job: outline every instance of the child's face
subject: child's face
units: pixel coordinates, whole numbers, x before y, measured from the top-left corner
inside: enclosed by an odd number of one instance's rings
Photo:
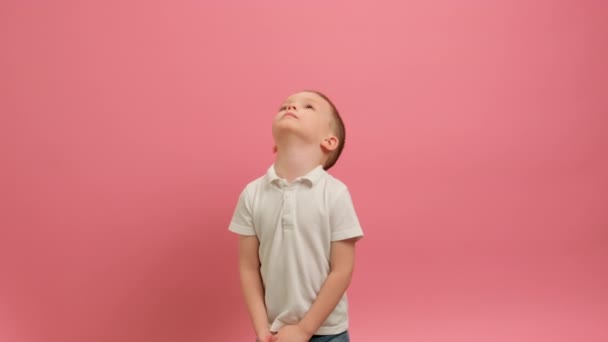
[[[328,102],[318,95],[311,92],[301,92],[289,96],[281,105],[279,111],[274,119],[272,127],[273,135],[276,141],[284,134],[294,134],[311,143],[320,143],[328,136],[332,134],[331,129],[331,121],[332,119],[331,108]]]

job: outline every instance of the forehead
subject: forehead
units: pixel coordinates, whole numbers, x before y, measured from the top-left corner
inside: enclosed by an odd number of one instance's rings
[[[315,93],[311,92],[301,92],[290,95],[284,102],[286,103],[294,101],[300,101],[304,100],[314,102],[319,104],[330,105],[322,97]]]

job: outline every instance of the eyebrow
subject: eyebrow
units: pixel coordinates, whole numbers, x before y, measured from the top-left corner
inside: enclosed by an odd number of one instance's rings
[[[305,97],[303,98],[302,99],[302,100],[306,100],[311,101],[317,103],[319,103],[319,101],[313,97]],[[282,103],[282,105],[283,105],[292,101],[294,100],[287,100]]]

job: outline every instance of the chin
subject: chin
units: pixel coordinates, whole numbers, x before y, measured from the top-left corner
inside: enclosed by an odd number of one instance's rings
[[[279,122],[277,122],[273,127],[273,131],[278,131],[276,132],[283,131],[288,131],[292,132],[300,130],[299,129],[299,127],[291,122],[283,121]]]

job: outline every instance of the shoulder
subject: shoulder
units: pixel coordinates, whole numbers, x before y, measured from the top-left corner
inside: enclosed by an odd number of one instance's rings
[[[328,205],[332,208],[336,206],[339,202],[344,202],[344,200],[350,201],[350,193],[348,188],[346,184],[339,179],[328,173],[326,173],[320,185],[322,185],[325,202]]]
[[[249,190],[254,189],[261,186],[262,185],[267,181],[267,176],[265,175],[263,175],[251,181],[250,181],[246,184],[245,189]]]
[[[324,185],[327,191],[329,191],[334,194],[338,194],[344,191],[345,191],[349,190],[345,183],[340,180],[329,173],[326,173],[324,177]]]
[[[242,191],[242,195],[249,197],[253,197],[255,194],[264,189],[267,184],[268,184],[268,179],[266,174],[248,182],[244,187]]]

